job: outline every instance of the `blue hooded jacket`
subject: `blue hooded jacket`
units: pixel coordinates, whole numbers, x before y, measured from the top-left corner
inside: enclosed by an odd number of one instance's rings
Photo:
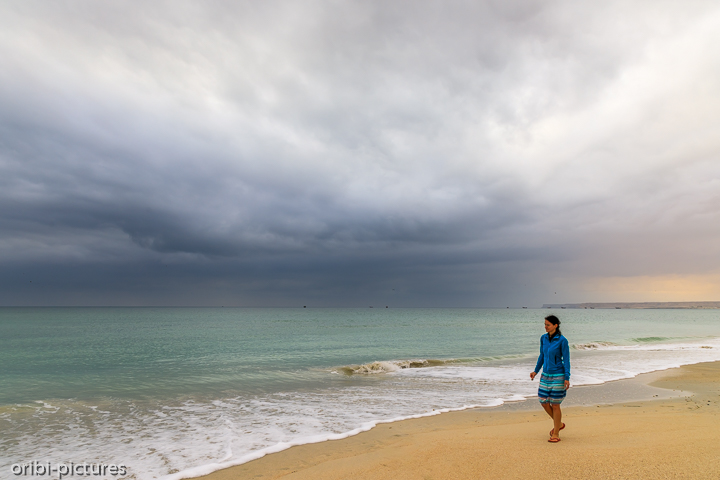
[[[548,333],[541,336],[540,349],[540,354],[535,369],[535,373],[539,372],[541,368],[545,374],[564,374],[566,380],[570,380],[570,362],[569,345],[567,339],[561,335],[557,335],[550,341]]]

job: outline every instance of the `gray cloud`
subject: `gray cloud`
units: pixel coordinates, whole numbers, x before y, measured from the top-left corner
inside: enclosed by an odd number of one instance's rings
[[[558,288],[575,297],[586,280],[598,277],[719,274],[720,126],[720,60],[715,53],[720,11],[712,2],[500,2],[267,2],[102,2],[5,3],[0,9],[0,248],[2,304],[300,304],[310,299],[318,305],[363,305],[371,300],[404,305],[450,306],[539,304]]]

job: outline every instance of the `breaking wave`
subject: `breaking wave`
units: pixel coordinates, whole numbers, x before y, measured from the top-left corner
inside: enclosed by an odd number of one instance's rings
[[[641,343],[643,343],[660,342],[672,339],[668,337],[639,337],[637,338],[630,339],[634,342]]]
[[[605,342],[599,341],[597,342],[592,342],[572,345],[573,349],[578,350],[592,350],[607,349],[618,346],[618,344],[611,342]]]
[[[404,369],[413,368],[420,368],[441,366],[462,363],[462,360],[452,359],[440,360],[442,359],[414,359],[410,360],[400,360],[376,361],[359,365],[350,365],[337,368],[335,371],[348,375],[365,374],[375,374],[388,373]]]

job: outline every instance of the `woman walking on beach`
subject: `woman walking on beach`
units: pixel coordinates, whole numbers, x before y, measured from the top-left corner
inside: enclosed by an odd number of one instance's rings
[[[534,371],[529,375],[532,381],[541,368],[543,370],[538,391],[539,400],[544,409],[553,420],[555,426],[550,432],[550,443],[560,442],[559,433],[566,426],[562,421],[562,416],[560,405],[564,398],[569,387],[570,371],[570,361],[568,340],[562,335],[559,327],[560,321],[555,315],[545,317],[545,329],[547,333],[541,336],[540,347],[540,354]]]

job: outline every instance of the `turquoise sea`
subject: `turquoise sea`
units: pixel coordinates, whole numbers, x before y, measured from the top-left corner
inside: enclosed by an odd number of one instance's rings
[[[0,478],[17,478],[10,474],[11,465],[30,461],[125,464],[131,479],[185,478],[243,462],[292,445],[342,437],[368,429],[379,422],[476,406],[490,406],[534,396],[538,384],[527,378],[535,363],[544,316],[552,312],[560,317],[562,331],[572,345],[573,385],[596,384],[690,363],[720,360],[720,310],[347,309],[149,308],[0,308]]]

